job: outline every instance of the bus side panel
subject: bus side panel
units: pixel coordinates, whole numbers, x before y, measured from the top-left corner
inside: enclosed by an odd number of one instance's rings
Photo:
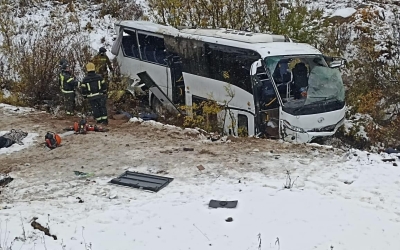
[[[228,94],[226,87],[229,86],[233,93],[233,99],[230,101],[229,106],[248,111],[254,114],[254,104],[253,95],[238,87],[233,85],[229,85],[228,83],[207,78],[183,72],[183,76],[185,81],[186,88],[186,92],[203,98],[210,99],[223,103],[228,101],[232,98]]]
[[[155,82],[167,96],[171,99],[172,98],[172,94],[170,82],[170,74],[171,76],[170,70],[168,67],[147,62],[134,58],[124,56],[122,48],[120,50],[117,59],[120,65],[121,73],[130,77],[136,83],[140,82],[140,78],[136,74],[141,72],[146,71]]]

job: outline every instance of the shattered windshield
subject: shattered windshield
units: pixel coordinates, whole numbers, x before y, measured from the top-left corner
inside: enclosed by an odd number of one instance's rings
[[[317,113],[315,106],[334,106],[340,109],[344,104],[345,92],[340,70],[329,68],[325,60],[322,55],[297,55],[295,56],[277,56],[265,58],[266,65],[271,74],[278,89],[279,94],[284,102],[284,110],[293,114],[298,115],[307,113],[307,107],[314,109],[313,113]],[[326,108],[319,112],[326,112]]]

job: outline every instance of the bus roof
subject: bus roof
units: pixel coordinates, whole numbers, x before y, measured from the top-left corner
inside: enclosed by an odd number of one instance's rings
[[[256,51],[263,57],[283,55],[301,55],[320,54],[322,53],[309,44],[301,43],[287,42],[286,36],[261,33],[256,33],[226,29],[177,29],[171,26],[167,26],[146,21],[120,21],[115,25],[160,34],[188,38],[208,42],[249,49]]]

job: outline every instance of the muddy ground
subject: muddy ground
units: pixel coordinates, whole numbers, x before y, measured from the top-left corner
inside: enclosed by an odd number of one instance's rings
[[[290,156],[300,160],[305,155],[311,156],[316,149],[308,145],[294,145],[271,140],[248,138],[243,139],[231,138],[227,142],[221,141],[211,142],[193,130],[185,130],[170,126],[143,124],[111,119],[108,127],[110,131],[105,133],[91,132],[85,135],[72,135],[64,137],[61,147],[51,150],[44,146],[44,136],[47,131],[62,133],[64,128],[72,125],[74,121],[78,121],[80,117],[56,117],[43,112],[33,112],[26,114],[21,114],[0,109],[2,118],[0,122],[0,130],[20,129],[40,134],[35,145],[18,152],[0,155],[0,173],[8,173],[16,178],[24,181],[25,187],[14,188],[15,194],[7,196],[8,202],[17,199],[30,200],[50,198],[55,194],[50,190],[45,194],[38,194],[36,189],[51,182],[59,182],[58,189],[77,178],[72,171],[78,171],[90,173],[95,177],[115,177],[123,172],[126,168],[146,167],[149,172],[166,174],[173,169],[194,173],[199,165],[207,166],[203,174],[212,169],[213,173],[220,173],[233,170],[240,172],[263,171],[267,174],[278,171],[284,176],[284,169],[291,166],[268,166],[264,168],[259,163],[264,162],[268,157],[275,158],[281,155]],[[326,148],[320,148],[319,157],[328,157],[340,151]],[[193,151],[187,151],[183,148],[193,148]]]

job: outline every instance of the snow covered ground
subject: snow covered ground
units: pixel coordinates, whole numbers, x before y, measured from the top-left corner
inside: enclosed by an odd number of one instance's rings
[[[395,155],[375,154],[354,150],[346,151],[318,145],[297,145],[267,140],[231,138],[228,142],[208,143],[194,132],[150,122],[131,122],[116,126],[111,120],[111,132],[65,136],[62,147],[49,151],[38,144],[19,153],[0,155],[2,166],[12,168],[10,175],[14,179],[7,187],[3,187],[0,194],[1,248],[12,245],[12,249],[88,249],[97,250],[120,249],[241,249],[322,249],[375,249],[400,250],[400,169],[396,166],[400,160]],[[110,180],[126,171],[130,170],[173,177],[173,181],[157,194],[108,184]],[[19,114],[0,121],[0,125],[7,129],[17,124],[26,129],[33,128],[41,137],[48,129],[58,132],[70,121],[51,120],[46,114],[33,113],[23,116]],[[210,199],[239,201],[236,209],[208,208]],[[50,228],[50,234],[56,235],[57,241],[32,227],[30,222],[35,216],[42,226]],[[287,169],[294,184],[292,189],[283,188],[287,181]],[[76,176],[72,171],[81,171],[90,174],[89,179]],[[191,147],[195,151],[184,151],[182,147]],[[396,162],[382,162],[390,158]],[[232,218],[233,222],[225,222],[228,217]],[[197,170],[200,164],[205,170]]]

